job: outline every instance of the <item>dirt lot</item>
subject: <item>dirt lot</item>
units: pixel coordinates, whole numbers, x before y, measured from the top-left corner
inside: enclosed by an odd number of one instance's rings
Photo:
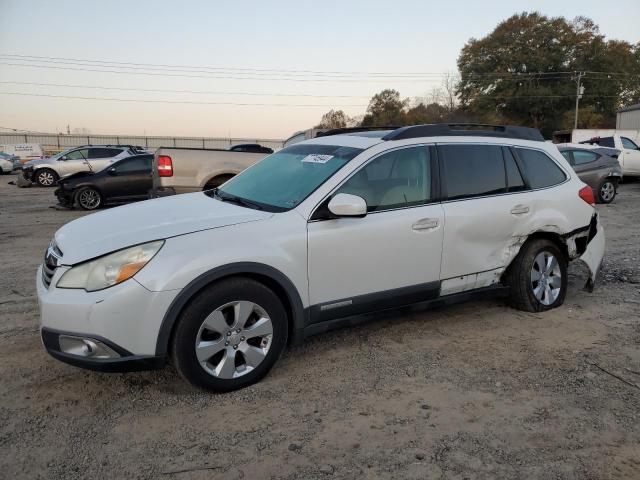
[[[97,374],[55,362],[43,351],[38,334],[38,311],[34,285],[36,268],[56,228],[83,213],[53,210],[53,190],[8,186],[10,176],[0,177],[0,447],[0,476],[7,478],[289,478],[425,478],[465,479],[524,478],[601,479],[640,478],[640,182],[624,184],[614,205],[599,207],[608,237],[607,255],[598,287],[591,295],[582,290],[586,270],[575,264],[565,306],[544,314],[529,314],[508,309],[501,300],[484,300],[426,312],[393,314],[369,324],[316,337],[301,347],[290,349],[269,376],[258,385],[231,394],[213,395],[191,389],[169,368],[159,372],[128,374]]]

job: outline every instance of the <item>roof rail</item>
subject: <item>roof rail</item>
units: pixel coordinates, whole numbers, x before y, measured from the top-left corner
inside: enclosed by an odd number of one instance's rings
[[[494,137],[518,139],[544,142],[544,138],[538,130],[533,128],[516,126],[466,123],[453,123],[449,124],[429,124],[409,126],[399,128],[382,137],[382,140],[397,140],[424,137],[447,136],[473,136]]]
[[[368,127],[352,127],[331,129],[324,132],[318,132],[316,137],[330,136],[344,134],[362,132],[372,131],[387,130],[396,130],[400,128],[399,126],[372,126]]]

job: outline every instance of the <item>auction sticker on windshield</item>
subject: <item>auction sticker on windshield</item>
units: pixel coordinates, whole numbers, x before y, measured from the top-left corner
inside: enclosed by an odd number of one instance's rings
[[[308,155],[302,159],[302,162],[307,163],[312,163],[323,164],[327,162],[334,157],[332,156],[334,155],[318,154],[310,154]]]

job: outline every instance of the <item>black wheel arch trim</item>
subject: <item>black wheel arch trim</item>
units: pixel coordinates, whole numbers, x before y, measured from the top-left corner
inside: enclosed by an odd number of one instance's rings
[[[206,286],[225,277],[247,275],[256,275],[267,277],[272,281],[277,283],[285,293],[291,307],[292,317],[291,321],[293,328],[289,333],[290,342],[296,344],[302,340],[302,333],[305,326],[305,319],[306,313],[298,290],[287,276],[275,268],[264,264],[252,262],[238,262],[214,268],[204,273],[185,286],[172,302],[164,316],[157,338],[155,353],[157,357],[166,357],[173,328],[180,314],[189,301]]]

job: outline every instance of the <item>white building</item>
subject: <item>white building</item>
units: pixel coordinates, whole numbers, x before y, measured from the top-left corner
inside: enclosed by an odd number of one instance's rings
[[[621,130],[640,130],[640,103],[619,109],[617,113],[616,125],[616,129]]]

